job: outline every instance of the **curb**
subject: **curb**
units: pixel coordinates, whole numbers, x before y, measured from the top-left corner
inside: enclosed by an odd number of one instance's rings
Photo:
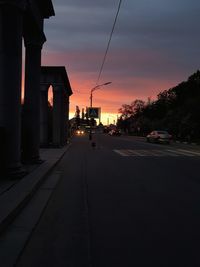
[[[70,144],[60,149],[49,150],[49,152],[55,152],[53,153],[46,153],[46,158],[44,155],[45,162],[33,171],[11,187],[10,189],[0,196],[0,204],[1,202],[0,211],[0,233],[9,225],[21,210],[31,198],[45,180],[49,174],[56,165],[62,158],[69,148]]]

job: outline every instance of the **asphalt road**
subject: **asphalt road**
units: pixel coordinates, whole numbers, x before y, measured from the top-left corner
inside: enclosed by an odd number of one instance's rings
[[[48,266],[85,267],[83,266],[102,267],[173,266],[187,267],[200,266],[200,173],[200,151],[197,147],[177,144],[167,145],[150,144],[137,138],[131,137],[112,137],[102,134],[96,134],[92,137],[97,146],[93,149],[87,135],[83,137],[74,137],[70,148],[54,171],[61,172],[61,178],[49,203],[18,262],[17,267]]]

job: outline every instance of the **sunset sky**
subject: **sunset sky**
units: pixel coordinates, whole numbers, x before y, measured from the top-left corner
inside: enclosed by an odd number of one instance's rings
[[[200,67],[200,34],[199,30],[200,20],[200,0],[123,0],[117,22],[99,84],[112,81],[111,85],[103,86],[93,94],[93,106],[102,107],[103,123],[110,122],[116,119],[118,111],[122,104],[129,104],[136,99],[147,100],[148,96],[154,100],[159,92],[174,86],[186,79]],[[65,66],[69,77],[73,93],[70,99],[70,117],[74,115],[76,104],[81,109],[89,105],[90,90],[96,85],[98,76],[119,3],[119,0],[52,0],[56,15],[45,21],[45,33],[48,41],[44,44],[42,59],[42,65],[57,66]]]

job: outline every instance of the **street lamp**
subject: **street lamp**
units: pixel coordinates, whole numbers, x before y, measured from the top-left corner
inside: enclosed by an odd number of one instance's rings
[[[107,85],[113,83],[111,82],[106,82],[106,83],[98,85],[97,85],[93,88],[91,89],[90,94],[90,107],[92,107],[93,93],[95,91],[99,89],[100,89],[101,86]]]
[[[111,84],[111,82],[107,82],[99,85],[97,85],[91,89],[90,94],[90,107],[92,108],[93,93],[95,91],[99,89],[101,88],[99,87],[106,85]],[[90,126],[89,140],[92,140],[92,131]]]

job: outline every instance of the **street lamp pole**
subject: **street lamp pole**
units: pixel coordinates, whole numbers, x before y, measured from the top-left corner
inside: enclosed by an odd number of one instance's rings
[[[106,82],[106,83],[98,85],[97,85],[93,88],[91,89],[90,94],[90,107],[92,107],[93,101],[92,103],[93,99],[93,92],[99,89],[100,89],[101,86],[107,85],[113,83],[111,82]]]
[[[98,85],[97,85],[91,89],[90,94],[90,108],[92,108],[93,102],[92,103],[93,99],[93,92],[96,90],[100,89],[100,87],[106,85],[111,84],[111,82],[106,82],[106,83]],[[92,133],[91,128],[90,126],[89,140],[92,140]]]

